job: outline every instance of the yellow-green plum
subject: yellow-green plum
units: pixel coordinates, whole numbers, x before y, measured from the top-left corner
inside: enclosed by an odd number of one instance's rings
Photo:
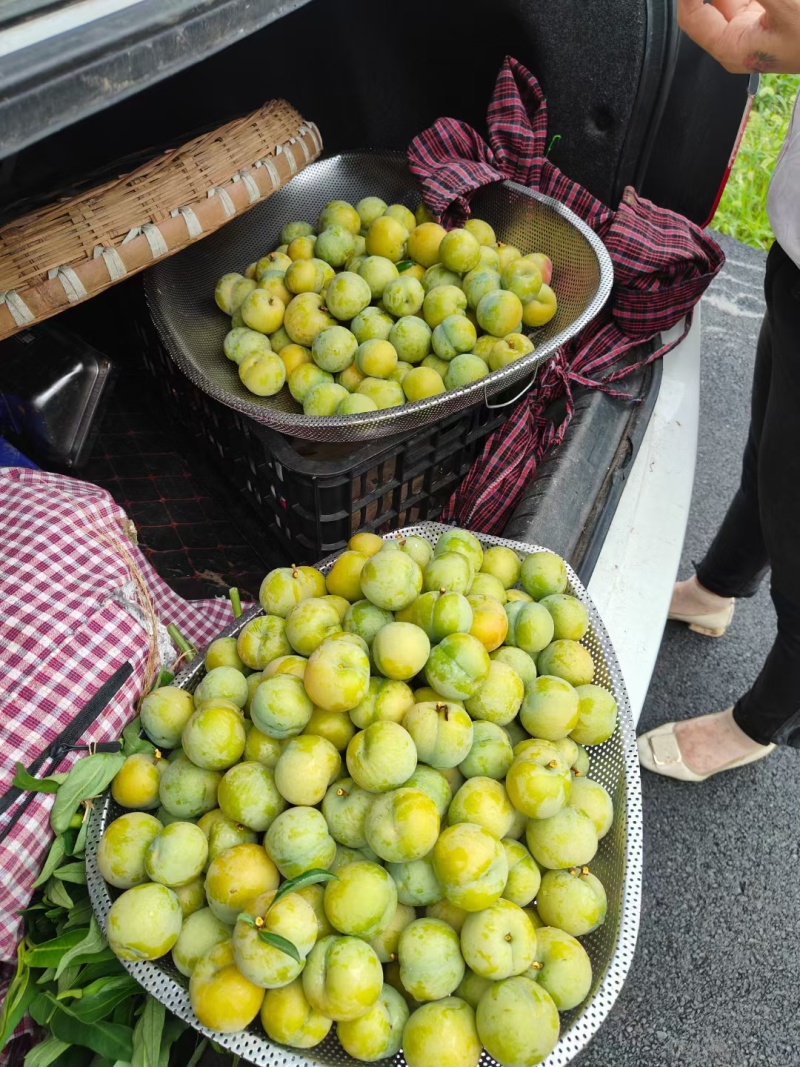
[[[584,777],[580,777],[573,780],[569,802],[569,806],[587,816],[594,824],[598,839],[602,839],[608,832],[613,822],[614,812],[612,799],[605,788],[593,780]]]
[[[218,919],[208,907],[204,907],[185,918],[180,933],[172,950],[172,960],[179,971],[186,977],[190,977],[199,959],[205,955],[215,946],[231,938],[232,928]]]
[[[455,592],[442,592],[438,590],[431,590],[417,597],[411,608],[413,623],[424,630],[431,642],[437,643],[449,634],[458,632],[467,633],[472,625],[473,613],[469,603],[463,594]]]
[[[351,394],[340,400],[335,409],[334,415],[351,415],[377,411],[377,406],[373,400],[366,396],[357,394]]]
[[[265,1031],[271,1040],[290,1047],[300,1049],[313,1048],[324,1040],[333,1025],[332,1020],[313,1009],[305,996],[301,978],[297,978],[287,985],[276,989],[267,990],[261,1011],[261,1021]]]
[[[409,686],[404,682],[386,678],[374,677],[369,680],[369,688],[366,696],[357,706],[350,711],[349,716],[353,724],[361,730],[375,722],[384,721],[402,722],[406,712],[414,705],[414,696]]]
[[[232,820],[257,832],[265,831],[270,823],[285,807],[285,802],[276,787],[273,770],[256,761],[247,761],[235,765],[226,772],[219,784],[218,795],[219,807]]]
[[[334,606],[337,610],[339,614],[340,622],[343,622],[346,613],[350,605],[350,600],[343,595],[342,590],[338,588],[335,592],[332,590],[323,598]],[[360,593],[352,598],[355,600],[359,599]],[[352,581],[352,571],[349,576]],[[330,579],[330,573],[327,578]]]
[[[590,651],[576,641],[564,640],[555,640],[539,653],[537,660],[537,670],[540,675],[552,675],[563,679],[576,687],[591,684],[594,673],[594,663]]]
[[[355,849],[345,846],[337,844],[334,859],[331,863],[329,869],[334,874],[339,874],[340,870],[348,865],[358,862],[365,862],[376,863],[380,866],[382,861],[367,847],[363,849]]]
[[[141,723],[147,735],[155,745],[167,749],[172,749],[179,745],[183,728],[194,710],[193,696],[187,691],[173,686],[161,686],[143,698],[140,709]]]
[[[393,318],[377,307],[370,306],[366,308],[351,321],[350,328],[359,344],[371,339],[389,339],[393,325]]]
[[[440,247],[443,239],[446,235],[445,229],[437,223],[431,222],[425,222],[410,230],[408,240],[408,254],[417,262],[427,269],[439,261]]]
[[[579,746],[571,738],[567,737],[558,740],[554,742],[560,753],[567,764],[571,768],[571,772],[575,777],[575,766],[579,756]]]
[[[412,735],[397,722],[386,720],[372,723],[353,737],[347,749],[347,764],[350,776],[359,785],[370,793],[383,793],[394,790],[413,774],[417,764],[417,751]]]
[[[370,397],[373,401],[378,410],[382,410],[403,405],[405,401],[405,396],[402,385],[396,381],[373,377],[367,377],[358,385],[356,393]]]
[[[536,328],[545,325],[555,317],[558,309],[558,301],[555,293],[549,285],[543,284],[536,296],[524,304],[522,318],[524,325],[530,328]]]
[[[145,869],[150,880],[172,888],[187,883],[197,878],[204,868],[208,854],[208,842],[204,833],[198,826],[192,823],[179,821],[164,827],[151,841],[145,856]]]
[[[303,897],[311,906],[314,911],[317,920],[318,934],[318,939],[334,933],[333,928],[328,920],[324,910],[324,885],[318,884],[308,885],[295,891],[298,895]]]
[[[370,677],[370,666],[368,654],[356,643],[346,640],[326,640],[309,657],[303,680],[306,692],[316,706],[330,712],[347,712],[361,703],[367,695]],[[354,639],[359,637],[355,634],[350,634]]]
[[[511,828],[514,818],[514,811],[503,783],[484,776],[475,776],[465,781],[455,794],[448,810],[448,824],[452,826],[462,823],[482,826],[498,839],[505,837]]]
[[[430,641],[424,630],[410,622],[394,622],[388,624],[376,633],[372,646],[372,654],[377,668],[385,677],[395,680],[407,681],[419,673],[426,663],[430,650]]]
[[[588,612],[582,603],[576,598],[567,594],[561,593],[548,596],[540,601],[553,616],[554,624],[554,638],[580,641],[585,635],[589,626]]]
[[[479,266],[465,275],[462,282],[469,306],[475,311],[480,301],[487,293],[499,290],[501,286],[501,277],[497,271],[483,268]]]
[[[392,612],[378,607],[365,598],[352,604],[346,613],[343,622],[344,631],[356,634],[361,637],[371,646],[375,636],[382,627],[393,621]],[[361,580],[362,565],[359,575],[359,585]],[[371,553],[368,558],[375,554]],[[355,724],[361,726],[360,722]]]
[[[492,351],[498,343],[498,339],[487,334],[481,334],[477,340],[473,353],[483,360],[488,366]]]
[[[288,244],[297,237],[305,236],[314,234],[314,227],[306,221],[294,221],[285,224],[281,230],[280,237],[281,244]]]
[[[404,787],[418,790],[425,793],[433,800],[440,818],[444,817],[453,795],[449,783],[441,771],[424,764],[419,764],[413,774],[403,783]]]
[[[503,726],[512,721],[523,703],[525,692],[523,681],[515,670],[502,661],[491,660],[487,677],[479,690],[465,702],[465,707],[472,718]]]
[[[499,840],[483,827],[475,824],[460,823],[443,830],[433,849],[433,865],[445,895],[450,902],[469,912],[480,911],[489,906],[502,896],[508,876],[508,866],[506,856]]]
[[[148,877],[145,867],[145,858],[150,844],[163,829],[161,822],[154,816],[143,812],[128,812],[112,821],[105,830],[98,846],[96,855],[98,868],[107,882],[119,889],[127,889],[147,881]]]
[[[382,964],[396,960],[399,939],[404,929],[417,918],[416,913],[412,906],[398,903],[392,918],[379,934],[369,940],[370,945],[375,951]]]
[[[241,316],[246,326],[261,333],[270,334],[276,331],[283,323],[286,306],[282,300],[262,289],[254,288],[244,299],[240,306]]]
[[[431,349],[432,331],[424,319],[413,314],[400,317],[392,326],[388,335],[388,339],[395,349],[400,360],[413,365],[420,364],[429,353]]]
[[[159,785],[159,799],[162,806],[173,816],[186,819],[196,818],[217,806],[217,793],[221,780],[220,772],[196,767],[186,756],[182,755],[169,763],[161,775]]]
[[[477,1067],[482,1049],[475,1022],[475,1012],[465,1001],[456,997],[448,997],[441,1000],[427,1003],[413,1011],[403,1031],[403,1053],[407,1067],[469,1067]]]
[[[285,624],[286,639],[296,653],[308,657],[321,645],[326,638],[342,629],[337,609],[327,601],[320,597],[313,597],[300,602],[290,611]]]
[[[306,957],[317,941],[317,921],[312,906],[296,893],[288,893],[275,901],[276,891],[272,890],[260,895],[249,903],[244,913],[261,924],[255,925],[240,919],[235,924],[232,940],[234,958],[239,971],[252,983],[263,988],[275,988],[284,986],[298,977],[304,966]],[[260,938],[261,930],[291,941],[300,957],[300,961]]]
[[[488,1053],[504,1067],[531,1067],[545,1059],[558,1042],[560,1027],[558,1012],[552,999],[542,987],[525,976],[519,975],[498,982],[483,995],[476,1011],[476,1024],[480,1040]]]
[[[367,942],[357,937],[332,935],[319,940],[309,954],[302,977],[304,991],[309,1002],[313,1008],[334,1021],[348,1021],[364,1015],[379,999],[383,983],[383,971],[377,955]]]
[[[326,589],[325,580],[321,573],[314,568],[293,566],[274,569],[267,574],[260,585],[259,598],[263,610],[269,615],[275,615],[285,618],[296,604],[308,598],[324,596]]]
[[[524,559],[521,570],[521,582],[524,590],[535,600],[540,600],[551,595],[564,592],[567,585],[567,575],[565,563],[561,558],[553,553],[543,550],[531,554]]]
[[[390,216],[384,215],[374,221],[370,226],[366,235],[366,251],[369,256],[382,256],[396,263],[402,259],[408,236],[408,230],[399,222]]]
[[[505,731],[493,722],[477,720],[473,722],[473,741],[469,752],[458,766],[465,778],[486,777],[499,781],[504,779],[514,759],[512,747]]]
[[[273,659],[262,672],[255,672],[258,679],[254,686],[276,675],[291,675],[303,679],[307,662],[306,658],[293,653]],[[247,678],[249,685],[252,675]],[[329,599],[326,595],[323,599]]]
[[[597,830],[592,819],[581,811],[565,805],[558,813],[547,819],[531,819],[526,830],[526,842],[531,854],[539,865],[551,870],[580,867],[591,862],[597,852],[598,842]]]
[[[459,944],[459,937],[449,924],[436,918],[422,918],[410,923],[399,937],[398,956],[401,983],[417,1002],[438,1001],[452,993],[462,980],[465,967]]]
[[[270,826],[264,838],[264,849],[285,878],[294,878],[314,868],[329,869],[336,853],[336,843],[329,833],[324,817],[316,808],[299,806],[290,808],[277,817]]]
[[[364,830],[366,815],[375,796],[357,785],[352,778],[347,777],[338,779],[329,786],[322,803],[322,811],[331,834],[337,843],[356,849],[364,847],[367,843]]]
[[[349,202],[341,200],[334,200],[327,203],[321,211],[317,221],[317,232],[321,232],[331,225],[341,225],[354,234],[358,234],[362,223],[358,211]]]
[[[385,611],[396,611],[408,606],[416,599],[422,589],[423,579],[422,571],[410,556],[400,551],[390,553],[382,551],[369,559],[361,572],[361,584],[363,593],[369,601]]]
[[[499,263],[498,269],[502,271],[508,264],[516,259],[521,258],[522,254],[519,248],[510,244],[498,241],[496,247],[498,253]]]
[[[519,648],[531,655],[537,655],[551,643],[553,632],[553,619],[548,610],[535,602],[513,601],[505,605],[509,625],[505,643]],[[540,670],[537,663],[537,670],[541,673],[547,673]]]
[[[287,246],[286,253],[292,262],[304,259],[308,260],[314,256],[317,237],[312,234],[302,234],[292,239]]]
[[[310,348],[317,333],[329,326],[336,325],[336,320],[328,311],[321,295],[316,293],[303,293],[294,297],[286,308],[283,325],[289,340],[305,347]],[[274,337],[270,337],[274,351],[279,351],[276,347]]]
[[[157,754],[143,752],[130,755],[115,776],[111,785],[112,796],[121,807],[131,808],[150,809],[158,807],[160,801],[159,794],[161,776],[163,772],[159,766],[163,762]]]
[[[231,702],[239,708],[243,708],[247,698],[247,683],[242,671],[234,667],[222,665],[209,670],[199,683],[194,693],[195,708],[210,701],[222,700]]]
[[[483,549],[477,537],[468,531],[460,528],[454,527],[441,534],[437,540],[433,554],[438,557],[444,554],[455,552],[465,556],[470,562],[474,572],[478,572],[482,566],[483,556]]]
[[[485,221],[477,218],[470,218],[464,223],[464,228],[475,236],[481,246],[494,246],[497,240],[495,232],[491,225]]]
[[[509,869],[508,880],[502,897],[523,908],[534,900],[541,884],[541,871],[526,847],[516,840],[505,839],[501,842],[505,851]]]
[[[210,864],[219,854],[227,849],[239,844],[254,843],[257,838],[256,832],[236,822],[217,809],[221,817],[216,819],[207,827],[201,825],[205,815],[198,823],[208,839],[208,863]],[[216,813],[212,812],[206,815],[213,815]]]
[[[571,788],[571,776],[569,768],[554,745],[549,742],[535,740],[527,743],[524,751],[517,755],[506,777],[506,787],[512,803],[516,809],[532,819],[547,819],[561,810],[567,802]]]
[[[325,286],[326,273],[324,268],[329,266],[322,261],[315,258],[301,258],[293,261],[286,271],[284,278],[285,287],[289,294],[296,295],[307,292],[320,293]],[[286,302],[290,302],[291,296]]]
[[[315,339],[312,345],[312,357],[317,366],[330,373],[335,373],[343,370],[353,363],[358,343],[355,337],[350,330],[342,326],[332,326],[320,332]]]
[[[481,570],[475,576],[469,590],[470,595],[474,595],[490,597],[496,599],[501,605],[505,604],[507,597],[505,587],[499,579]]]
[[[523,838],[527,827],[528,817],[524,814],[514,809],[515,814],[513,823],[511,828],[507,834],[507,838],[512,840],[519,841]]]
[[[457,996],[466,1001],[472,1009],[476,1010],[481,998],[494,983],[493,980],[477,974],[466,966],[464,977],[455,992]]]
[[[470,353],[476,342],[476,330],[472,322],[464,314],[455,314],[447,317],[433,330],[432,339],[432,346],[435,353],[438,357],[448,362],[453,361],[461,354]],[[474,357],[482,365],[477,370],[475,377],[484,376],[488,371],[485,363],[478,357]],[[463,367],[466,361],[461,361],[459,366]],[[449,388],[454,387],[446,382]]]
[[[387,379],[397,367],[397,353],[390,341],[375,338],[363,342],[358,346],[355,358],[357,367],[365,376],[374,378]]]
[[[265,291],[281,300],[284,305],[289,303],[293,294],[289,290],[285,284],[286,272],[282,270],[274,269],[273,270],[262,272],[262,277],[258,279],[257,288]]]
[[[357,730],[347,715],[315,707],[311,717],[305,728],[304,733],[317,735],[326,738],[341,754],[345,749]]]
[[[537,676],[535,659],[526,652],[513,646],[503,646],[490,653],[490,659],[494,662],[500,662],[510,667],[521,679],[525,687],[529,686]]]
[[[260,280],[260,276],[270,270],[276,269],[286,271],[291,264],[292,260],[286,253],[282,253],[278,251],[274,251],[258,260],[255,265],[255,277],[257,281]]]
[[[561,930],[551,927],[541,927],[536,934],[536,953],[534,966],[528,973],[528,977],[537,982],[550,995],[559,1011],[567,1011],[578,1006],[588,994],[592,984],[592,966],[587,952],[577,939]]]
[[[535,349],[532,343],[525,335],[519,333],[511,333],[496,342],[489,355],[488,364],[491,371],[499,370],[529,354]]]
[[[342,762],[339,753],[333,744],[322,736],[310,734],[304,734],[289,739],[284,746],[274,771],[275,786],[289,804],[311,807],[321,803],[330,784],[341,774]]]
[[[354,235],[350,230],[337,224],[332,224],[325,229],[317,236],[313,251],[314,256],[324,261],[334,268],[341,268],[354,253],[355,248]],[[289,253],[291,257],[291,247]]]
[[[182,913],[178,899],[172,890],[162,884],[147,882],[124,891],[113,903],[108,913],[105,930],[109,946],[119,959],[127,961],[156,960],[171,950],[178,938],[183,920]]]
[[[579,695],[573,686],[562,678],[548,675],[540,675],[527,687],[520,711],[520,721],[528,733],[535,737],[554,742],[567,737],[577,724],[579,711]]]
[[[439,771],[445,778],[453,795],[464,783],[465,779],[457,767],[445,768]],[[454,703],[452,700],[450,703]]]
[[[449,366],[448,362],[441,359],[433,353],[431,353],[423,359],[421,367],[432,370],[439,375],[443,382]]]
[[[466,963],[476,974],[497,981],[525,973],[534,961],[536,948],[536,933],[527,915],[522,908],[503,897],[482,911],[470,914],[465,921],[460,937],[461,949]]]
[[[385,213],[387,206],[385,202],[380,197],[374,196],[368,196],[360,200],[356,205],[356,210],[359,216],[360,224],[360,228],[368,228],[374,221]]]
[[[519,580],[521,569],[521,564],[516,552],[503,546],[493,546],[485,550],[480,570],[484,573],[494,577],[499,580],[505,589],[511,589]]]
[[[312,701],[307,695],[302,680],[290,674],[280,673],[265,680],[257,687],[251,706],[251,717],[256,727],[270,737],[280,740],[300,734],[308,723],[314,708]]]
[[[390,260],[380,256],[368,256],[361,263],[358,270],[359,275],[364,279],[370,288],[373,299],[378,300],[382,297],[387,286],[399,277],[396,265]]]
[[[425,913],[427,917],[437,918],[446,922],[459,934],[467,917],[470,913],[459,907],[451,903],[447,898],[443,899],[427,907]]]
[[[192,1008],[200,1023],[207,1028],[224,1033],[233,1033],[245,1029],[258,1014],[264,1000],[264,989],[248,981],[235,965],[232,941],[225,941],[213,947],[197,961],[189,981],[189,991]]]
[[[235,309],[233,301],[233,296],[234,290],[238,283],[243,280],[243,276],[237,272],[229,272],[220,277],[216,284],[215,291],[215,301],[219,309],[228,315],[232,315]]]
[[[351,271],[343,271],[335,276],[327,287],[325,300],[327,308],[335,318],[345,321],[351,320],[368,306],[372,298],[370,287],[363,277]]]
[[[616,702],[611,692],[600,686],[591,684],[579,684],[577,688],[579,703],[578,721],[570,736],[580,745],[596,745],[602,743],[612,736],[616,728],[618,711]]]
[[[213,770],[224,770],[238,762],[244,752],[246,736],[242,715],[234,708],[211,700],[194,712],[184,728],[181,741],[185,754],[198,767]],[[217,668],[217,670],[227,670],[230,668]],[[238,676],[244,681],[243,675]]]
[[[425,566],[423,573],[423,588],[428,592],[434,591],[466,594],[469,587],[474,577],[474,568],[469,559],[460,552],[450,552],[437,555]]]
[[[466,757],[472,747],[473,729],[471,718],[460,705],[440,701],[416,704],[406,714],[403,724],[415,743],[419,760],[431,767],[438,769],[455,767]]]
[[[427,295],[434,288],[447,285],[462,288],[462,279],[459,273],[449,270],[440,263],[436,263],[426,270],[422,280],[423,287]]]
[[[509,625],[507,616],[504,610],[504,606],[496,597],[469,594],[468,601],[473,612],[473,622],[469,632],[482,643],[488,652],[492,652],[500,646],[506,638]]]
[[[481,299],[476,310],[477,319],[481,329],[495,337],[502,338],[511,333],[518,332],[522,321],[523,304],[515,294],[506,290],[496,290],[486,293]]]
[[[291,339],[283,326],[269,336],[269,338],[273,351],[280,354],[286,347],[293,343]]]
[[[485,647],[479,640],[469,634],[456,633],[447,636],[433,648],[427,664],[425,672],[428,683],[443,697],[449,700],[464,700],[476,694],[488,677],[491,663]]]
[[[292,649],[286,635],[286,623],[283,618],[273,615],[257,616],[244,625],[237,638],[237,652],[246,666],[254,670],[264,670],[274,658],[291,653]]]
[[[537,264],[528,258],[519,258],[506,265],[501,272],[502,284],[503,288],[513,292],[524,304],[538,295],[543,283],[542,274]]]
[[[404,274],[391,282],[385,287],[382,298],[383,304],[388,312],[397,318],[413,315],[422,308],[425,297],[425,292],[420,281],[413,277]]]
[[[398,902],[413,907],[424,907],[435,903],[443,898],[443,892],[433,867],[432,859],[430,855],[403,863],[389,863],[386,868],[396,884]]]
[[[268,354],[271,350],[270,342],[267,337],[262,334],[247,327],[238,327],[231,330],[226,336],[223,343],[223,350],[227,358],[238,365],[251,356]]]
[[[337,1025],[337,1036],[345,1052],[362,1062],[373,1062],[394,1056],[400,1051],[404,1028],[409,1016],[409,1008],[401,994],[385,983],[378,1000],[368,1012],[354,1020],[340,1021]]]
[[[377,936],[389,925],[394,916],[398,901],[397,887],[390,873],[380,865],[370,862],[354,862],[339,868],[336,879],[326,883],[324,894],[325,913],[334,929],[343,934],[361,937],[368,940]]]
[[[248,670],[241,660],[236,649],[236,637],[222,637],[216,639],[207,647],[204,659],[204,663],[207,673],[220,666],[233,668],[243,673]]]
[[[404,205],[399,203],[394,203],[387,207],[384,213],[384,216],[394,218],[410,233],[416,226],[416,219],[414,213]]]
[[[328,417],[335,414],[340,404],[349,397],[348,391],[342,386],[336,383],[323,382],[315,386],[308,392],[303,403],[303,411],[305,415],[313,417]]]
[[[331,374],[323,370],[314,363],[303,363],[292,370],[289,375],[288,380],[289,389],[292,396],[297,402],[303,404],[311,391],[318,385],[334,382]]]
[[[451,284],[441,284],[428,289],[423,304],[423,317],[428,326],[433,330],[446,319],[453,315],[463,314],[467,306],[467,300],[466,295],[461,288]]]
[[[369,847],[382,859],[390,863],[405,862],[422,858],[433,848],[439,834],[440,822],[436,806],[429,796],[417,789],[400,788],[379,795],[374,799],[365,821],[365,832]]]
[[[517,601],[527,602],[531,602],[533,598],[523,590],[517,588],[507,589],[507,602],[509,603]]]
[[[439,258],[442,264],[448,269],[461,274],[467,273],[476,267],[480,258],[480,242],[469,230],[456,228],[448,232],[443,239],[439,247]]]
[[[537,910],[541,918],[548,926],[555,927],[575,937],[581,937],[595,930],[604,923],[607,911],[607,897],[604,887],[597,877],[586,869],[574,868],[570,870],[547,870],[542,877],[542,882],[537,898]]]

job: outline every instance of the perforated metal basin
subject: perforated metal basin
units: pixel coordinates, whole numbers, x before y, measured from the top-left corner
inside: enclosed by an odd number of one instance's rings
[[[613,277],[611,259],[599,238],[570,210],[551,199],[510,181],[495,183],[479,191],[472,200],[473,213],[493,225],[499,239],[527,252],[542,251],[552,259],[559,310],[548,326],[530,332],[536,351],[479,381],[432,398],[378,412],[323,418],[305,416],[285,388],[275,397],[258,398],[243,387],[234,364],[223,356],[222,343],[231,321],[214,305],[213,294],[217,279],[225,272],[240,271],[278,245],[282,225],[296,219],[314,220],[325,203],[335,198],[356,202],[368,194],[413,207],[420,201],[419,189],[401,153],[344,153],[310,165],[266,201],[213,234],[152,268],[144,277],[148,304],[165,347],[180,369],[201,389],[219,401],[258,422],[295,437],[323,441],[357,441],[414,429],[509,390],[512,400],[522,384],[531,382],[538,367],[598,314],[610,293]]]
[[[613,691],[620,712],[617,730],[606,743],[590,748],[590,777],[608,789],[614,804],[614,824],[602,840],[590,870],[603,882],[609,900],[605,925],[581,940],[590,956],[594,975],[591,991],[582,1005],[561,1015],[561,1038],[553,1051],[543,1063],[544,1067],[560,1067],[571,1062],[588,1043],[610,1011],[622,987],[633,958],[638,930],[642,871],[642,819],[639,768],[632,715],[619,665],[600,616],[574,572],[568,567],[569,590],[588,608],[590,628],[582,642],[592,654],[595,665],[594,682]],[[296,1067],[308,1065],[357,1067],[358,1062],[345,1053],[335,1036],[335,1028],[317,1048],[298,1052],[270,1042],[258,1022],[242,1033],[225,1035],[204,1029],[193,1013],[188,995],[188,980],[179,973],[168,956],[151,963],[123,963],[134,978],[173,1013],[232,1052],[263,1067]],[[97,920],[103,929],[113,898],[96,865],[96,849],[106,825],[123,812],[108,795],[93,810],[87,835],[86,862],[89,894]],[[438,523],[422,523],[387,536],[395,538],[417,534],[434,544],[441,533],[452,528]],[[175,684],[193,691],[206,671],[201,657],[177,678]],[[540,547],[477,534],[483,546],[504,545],[526,556]],[[235,636],[249,619],[260,613],[256,608],[225,632]],[[497,1067],[496,1062],[484,1051],[480,1061],[483,1067]],[[384,1063],[401,1067],[406,1063],[401,1053]],[[336,557],[329,557],[319,567],[326,574]]]

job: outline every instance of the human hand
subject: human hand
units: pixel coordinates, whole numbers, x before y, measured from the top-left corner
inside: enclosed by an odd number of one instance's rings
[[[767,72],[800,73],[800,0],[710,0],[678,0],[678,18],[681,29],[732,73]]]

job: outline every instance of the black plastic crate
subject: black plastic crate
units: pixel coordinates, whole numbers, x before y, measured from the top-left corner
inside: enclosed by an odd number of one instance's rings
[[[509,418],[515,407],[488,408],[481,403],[414,432],[356,444],[319,443],[286,437],[222,405],[201,391],[179,371],[164,348],[143,302],[135,322],[144,362],[174,430],[188,437],[216,467],[265,526],[265,534],[276,539],[295,563],[315,562],[326,554],[342,550],[354,533],[365,530],[383,532],[423,520],[435,520],[480,453],[486,438]]]

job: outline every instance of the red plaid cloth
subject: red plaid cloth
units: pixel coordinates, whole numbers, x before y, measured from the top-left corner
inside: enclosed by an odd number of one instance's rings
[[[662,346],[645,360],[606,376],[602,373],[641,343],[657,336],[687,316],[687,331],[693,308],[724,263],[723,253],[709,236],[683,217],[642,200],[629,187],[615,213],[545,159],[547,112],[545,100],[536,78],[517,60],[506,56],[488,112],[489,145],[467,124],[445,117],[413,139],[408,151],[409,166],[422,185],[425,202],[434,217],[459,226],[470,214],[470,195],[483,185],[509,178],[562,202],[586,222],[604,241],[615,268],[615,282],[610,301],[599,316],[542,368],[537,387],[498,431],[488,438],[482,454],[449,503],[442,518],[488,533],[501,533],[544,454],[561,442],[574,412],[572,385],[603,389],[615,396],[626,396],[611,385],[642,365],[663,356],[670,346]],[[543,414],[551,401],[565,394],[567,414],[557,427]]]
[[[105,490],[70,478],[22,468],[0,468],[0,718],[3,744],[0,748],[0,797],[10,788],[16,760],[28,767],[61,732],[96,691],[119,667],[130,661],[134,671],[83,738],[82,743],[116,740],[135,713],[134,702],[141,692],[151,641],[142,623],[124,605],[131,595],[120,592],[131,583],[131,563],[141,571],[160,621],[175,624],[195,645],[203,646],[232,621],[228,600],[185,602],[163,582],[139,550],[126,539],[127,517]],[[48,819],[53,795],[37,794],[20,817],[17,801],[0,818],[0,826],[13,825],[0,844],[0,1001],[4,991],[3,972],[14,958],[22,927],[17,911],[26,906],[52,837]],[[66,757],[57,770],[68,770],[81,753]]]

